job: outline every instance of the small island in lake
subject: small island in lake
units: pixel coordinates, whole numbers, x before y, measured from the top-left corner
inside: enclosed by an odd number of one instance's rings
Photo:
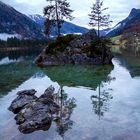
[[[70,64],[80,64],[93,65],[112,64],[111,59],[112,61],[113,56],[111,51],[109,47],[106,46],[106,42],[103,42],[107,40],[108,39],[102,38],[103,39],[98,38],[98,37],[94,29],[82,35],[68,35],[61,37],[57,38],[56,40],[51,42],[42,52],[37,58],[36,57],[35,63],[40,66],[52,66]]]

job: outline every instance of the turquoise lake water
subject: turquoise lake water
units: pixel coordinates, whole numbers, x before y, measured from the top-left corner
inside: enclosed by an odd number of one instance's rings
[[[130,66],[127,61],[123,57],[119,56],[114,57],[112,61],[114,66],[62,66],[58,67],[38,68],[32,63],[34,59],[38,53],[33,54],[31,53],[18,53],[0,53],[0,99],[0,140],[69,140],[140,140],[140,68],[134,65],[134,67]],[[64,125],[58,124],[52,121],[51,125],[47,131],[40,130],[29,134],[24,134],[20,133],[14,119],[15,115],[13,113],[9,112],[7,108],[9,107],[13,99],[16,98],[16,93],[21,90],[28,89],[33,89],[37,90],[37,94],[38,96],[42,94],[46,88],[51,85],[55,86],[56,93],[61,87],[67,95],[67,99],[74,99],[74,106],[70,115],[69,120],[62,119]],[[68,125],[66,121],[70,122]]]

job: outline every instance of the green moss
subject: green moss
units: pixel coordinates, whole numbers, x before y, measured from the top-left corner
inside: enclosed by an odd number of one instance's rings
[[[102,55],[103,51],[105,52],[106,49],[110,48],[110,47],[112,44],[111,40],[109,39],[111,38],[101,37],[98,37],[94,38],[94,39],[91,43],[91,47],[90,45],[91,49],[90,48],[91,52],[91,56]]]
[[[46,49],[47,52],[45,53],[51,53],[62,52],[66,49],[65,48],[69,46],[70,41],[71,41],[76,38],[80,36],[78,35],[68,34],[70,35],[63,36],[58,38],[54,41],[49,44],[47,50]]]

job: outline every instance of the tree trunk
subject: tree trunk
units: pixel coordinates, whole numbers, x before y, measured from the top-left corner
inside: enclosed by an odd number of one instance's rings
[[[58,20],[58,36],[59,38],[61,34],[60,33],[60,24]]]
[[[99,23],[100,25],[99,20],[99,13],[98,15],[98,37],[100,37],[100,26]]]
[[[57,0],[55,0],[56,13],[56,22],[57,26],[56,24],[57,32],[57,37],[60,37],[60,33],[59,22],[58,9],[58,5]]]

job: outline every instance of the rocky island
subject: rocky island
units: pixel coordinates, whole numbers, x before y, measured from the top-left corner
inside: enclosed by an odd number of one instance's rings
[[[102,45],[98,43],[92,45],[92,43],[94,40],[96,41],[98,37],[95,30],[94,29],[82,35],[68,35],[61,37],[58,38],[54,41],[49,44],[36,59],[35,62],[37,65],[42,66],[53,66],[69,64],[78,64],[93,65],[108,64],[112,64],[111,59],[112,61],[113,56],[111,52],[109,47],[106,47],[103,43]]]

